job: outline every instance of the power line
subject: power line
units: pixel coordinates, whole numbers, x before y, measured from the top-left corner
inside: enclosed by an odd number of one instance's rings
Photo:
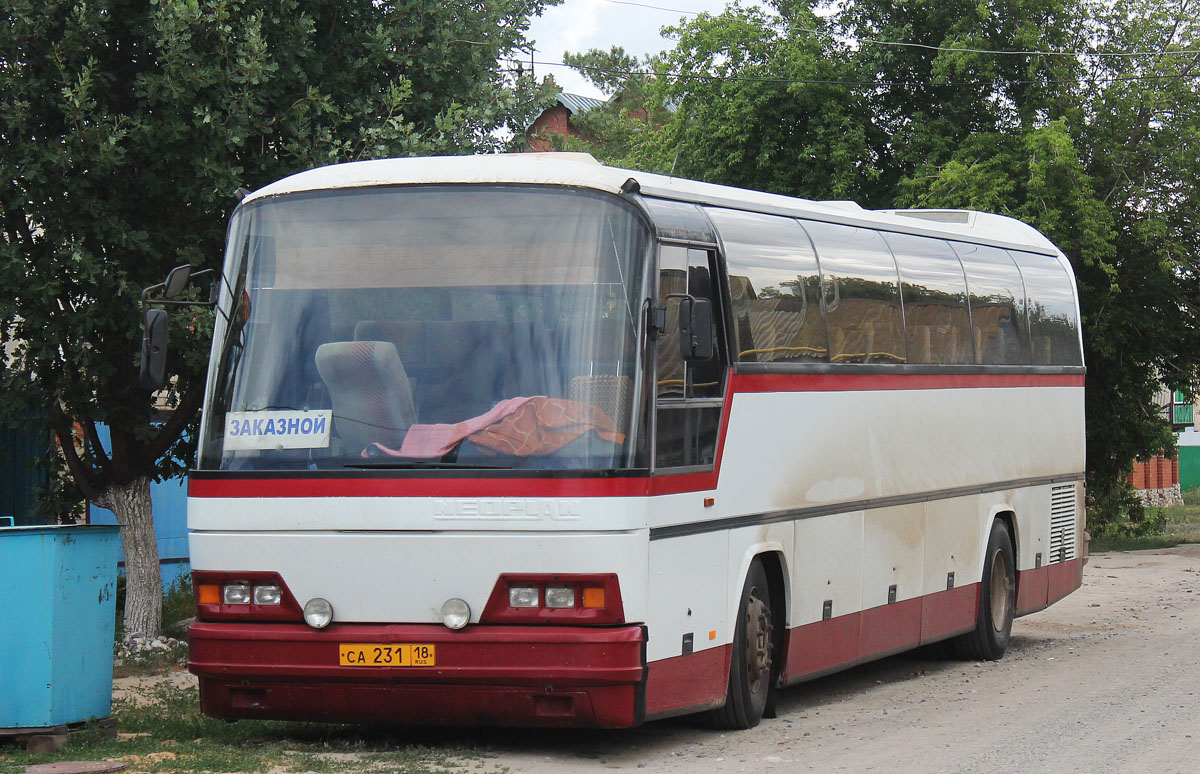
[[[728,76],[694,73],[659,73],[652,71],[622,70],[580,65],[571,65],[560,62],[530,60],[530,64],[546,66],[563,67],[609,75],[628,77],[632,76],[661,77],[674,80],[698,80],[712,82],[740,82],[794,84],[861,86],[885,87],[910,85],[903,81],[867,81],[744,76]],[[1024,80],[1014,80],[1009,83],[1025,85],[1046,84],[1094,84],[1099,85],[1130,81],[1191,79],[1200,79],[1200,72],[1192,74],[1155,74],[1114,76],[1099,78]],[[521,60],[510,59],[505,61],[516,62]]]
[[[843,36],[845,40],[852,43],[914,48],[938,52],[1030,56],[1110,57],[1175,56],[1200,54],[1200,49],[1188,49],[1153,51],[1091,51],[1011,50],[937,46],[912,42],[892,41],[868,38],[857,38],[853,36]],[[700,12],[672,8],[635,2],[631,0],[603,0],[609,3],[664,11],[693,16],[698,16]],[[829,30],[795,27],[794,30],[817,35],[831,34]]]
[[[663,11],[677,13],[686,15],[697,16],[700,12],[691,11],[669,8],[660,6],[634,2],[630,0],[603,0],[607,2],[614,4],[624,5]]]
[[[1153,51],[1131,51],[1123,52],[1099,51],[1002,50],[961,47],[947,47],[908,42],[888,41],[874,39],[849,37],[848,39],[856,42],[899,47],[908,47],[940,52],[947,52],[1004,55],[1040,56],[1099,57],[1127,57],[1193,55],[1200,54],[1200,49],[1188,49]]]

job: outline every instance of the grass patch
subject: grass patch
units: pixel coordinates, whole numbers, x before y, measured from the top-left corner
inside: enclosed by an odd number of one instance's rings
[[[145,651],[132,657],[114,658],[114,678],[157,675],[162,674],[172,669],[176,669],[186,664],[187,654],[185,643],[181,643],[172,649],[163,651],[157,650]]]
[[[458,744],[448,732],[415,730],[376,730],[353,726],[242,720],[232,724],[200,714],[198,688],[177,688],[165,681],[146,688],[131,698],[114,701],[113,710],[120,738],[109,739],[102,728],[90,728],[73,738],[69,746],[56,754],[32,755],[17,747],[0,748],[0,774],[17,774],[32,764],[71,760],[128,760],[132,772],[265,772],[271,769],[322,773],[352,771],[406,774],[450,773],[479,767],[490,754],[486,749]]]
[[[1161,528],[1155,535],[1111,535],[1097,538],[1092,541],[1090,549],[1091,553],[1154,549],[1171,547],[1184,543],[1200,543],[1200,488],[1190,488],[1183,493],[1185,505],[1147,510],[1160,512]]]

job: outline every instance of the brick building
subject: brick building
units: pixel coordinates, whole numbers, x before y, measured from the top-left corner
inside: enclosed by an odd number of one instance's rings
[[[601,100],[561,91],[556,97],[555,104],[543,111],[530,125],[526,131],[526,139],[529,150],[537,152],[546,152],[555,150],[545,135],[552,134],[585,138],[571,119],[605,103]]]
[[[1157,396],[1157,401],[1164,419],[1169,422],[1181,440],[1188,439],[1181,447],[1181,456],[1174,460],[1159,455],[1144,461],[1135,461],[1134,469],[1128,480],[1145,504],[1157,506],[1182,504],[1180,460],[1185,467],[1182,477],[1185,486],[1195,486],[1200,477],[1200,471],[1195,471],[1198,461],[1197,456],[1190,446],[1196,430],[1195,403],[1182,393],[1163,388]]]

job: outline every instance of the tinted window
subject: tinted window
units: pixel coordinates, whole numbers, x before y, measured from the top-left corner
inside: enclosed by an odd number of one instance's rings
[[[664,244],[660,249],[659,262],[659,304],[666,308],[666,330],[657,340],[657,395],[661,398],[698,398],[721,396],[724,372],[718,351],[710,360],[685,362],[682,355],[680,336],[680,298],[669,296],[686,294],[710,300],[715,320],[719,316],[719,307],[714,293],[709,262],[711,255],[707,250]]]
[[[656,461],[659,468],[700,465],[709,466],[714,464],[720,425],[721,407],[690,408],[683,405],[669,408],[660,408],[657,414],[656,439]]]
[[[1029,343],[1024,308],[1024,288],[1020,271],[1006,251],[997,248],[959,243],[953,243],[964,267],[969,292],[977,363],[997,365],[1026,365],[1030,363]]]
[[[637,335],[644,293],[641,276],[651,236],[632,206],[621,198],[551,188],[410,186],[369,188],[271,198],[240,208],[233,223],[222,315],[218,318],[200,467],[238,470],[354,466],[369,454],[532,469],[586,467],[605,469],[634,465],[640,404]],[[561,416],[583,417],[592,428],[580,436],[560,435],[549,443],[506,444],[497,439],[507,431],[532,441],[549,436],[527,428],[561,427]],[[419,442],[436,425],[455,425],[469,420],[485,422],[447,448]],[[511,409],[491,414],[502,401]]]
[[[788,218],[709,208],[708,213],[720,233],[724,245],[730,283],[737,360],[754,362],[788,361],[792,362],[823,361],[828,359],[828,343],[819,300],[819,275],[816,257],[807,236],[794,220]]]
[[[1036,365],[1083,365],[1079,348],[1078,325],[1074,295],[1071,282],[1066,269],[1055,257],[1030,253],[1013,253],[1020,265],[1027,295],[1032,361]]]
[[[973,345],[967,302],[966,284],[959,259],[948,243],[938,239],[898,234],[885,234],[885,239],[892,250],[900,273],[909,362],[935,364],[969,364],[974,362]]]
[[[721,336],[717,335],[722,308],[712,280],[716,254],[709,250],[673,245],[661,245],[659,252],[659,276],[658,303],[666,308],[666,330],[657,338],[656,464],[659,468],[713,464],[721,417],[721,398],[726,367],[722,355]],[[681,311],[680,299],[669,296],[683,293],[710,301],[714,320],[714,339],[713,356],[706,360],[684,360],[682,354],[680,321]]]
[[[655,227],[656,234],[662,239],[668,239],[715,243],[711,226],[698,206],[694,204],[648,198],[644,201]]]
[[[832,362],[847,363],[859,362],[890,363],[907,362],[900,295],[895,264],[892,255],[880,234],[874,230],[808,221],[802,222],[815,243],[820,265]]]

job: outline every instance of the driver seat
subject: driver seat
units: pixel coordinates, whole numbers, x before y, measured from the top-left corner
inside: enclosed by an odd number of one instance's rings
[[[318,371],[328,388],[332,403],[335,431],[346,453],[357,454],[373,442],[398,450],[408,429],[417,419],[409,379],[393,343],[378,341],[328,342],[318,347],[315,358]]]

